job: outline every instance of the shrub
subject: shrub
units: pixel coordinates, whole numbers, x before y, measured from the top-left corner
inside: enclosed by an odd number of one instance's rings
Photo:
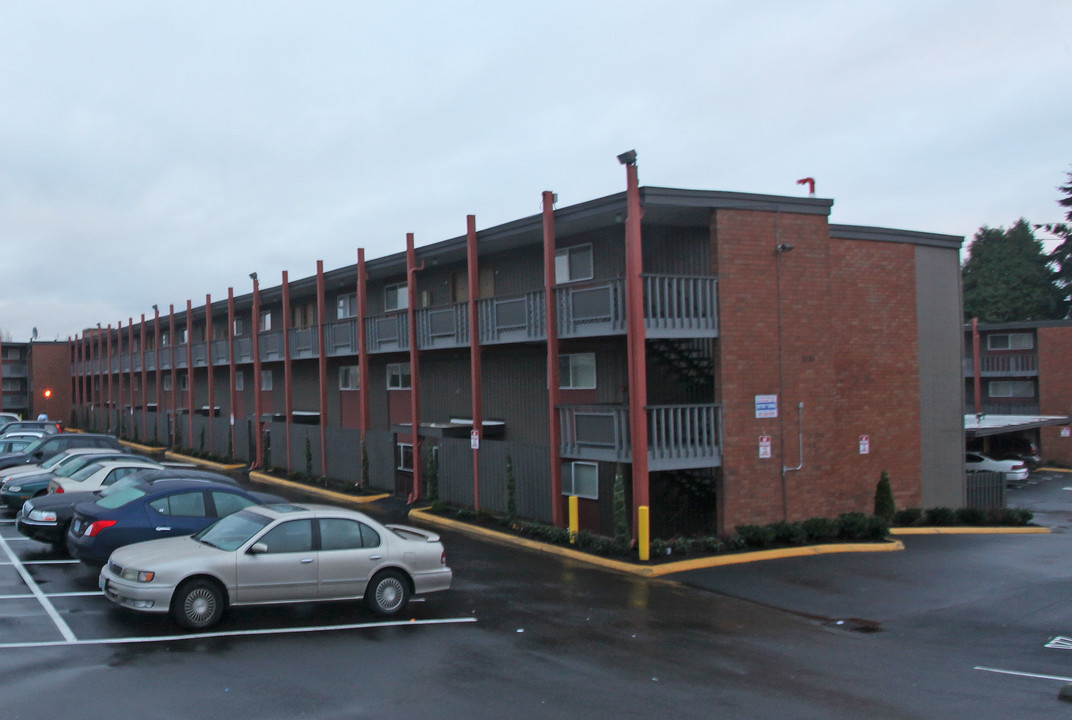
[[[516,480],[515,478],[512,457],[507,454],[506,463],[506,478],[507,510],[506,517],[507,523],[512,525],[516,521],[517,516]]]
[[[1029,511],[1021,509],[1007,508],[997,508],[987,512],[987,522],[995,525],[1008,526],[1023,526],[1029,524],[1033,518],[1033,514]]]
[[[616,467],[613,488],[613,510],[615,539],[620,546],[628,546],[629,540],[629,530],[626,507],[623,472],[620,462]]]
[[[922,521],[923,511],[921,508],[909,508],[896,511],[893,518],[893,525],[904,527],[916,525]]]
[[[925,522],[930,525],[937,526],[945,526],[952,525],[956,519],[956,514],[954,510],[944,507],[936,507],[925,510]]]
[[[778,522],[771,525],[774,535],[775,542],[788,545],[802,545],[807,543],[808,536],[801,522]]]
[[[600,555],[620,555],[625,554],[628,550],[628,544],[623,548],[619,545],[617,541],[611,538],[600,536],[595,536],[593,540],[592,550]]]
[[[749,525],[736,526],[736,532],[744,541],[746,546],[759,549],[763,549],[769,547],[773,542],[775,538],[775,531],[771,526]]]
[[[449,506],[441,500],[437,499],[433,500],[430,506],[430,511],[435,514],[440,515],[446,514],[449,510]]]
[[[716,554],[723,552],[726,548],[726,544],[719,538],[715,536],[708,536],[700,540],[700,547],[704,552]]]
[[[807,541],[812,543],[829,541],[835,539],[838,533],[838,526],[836,522],[828,518],[816,517],[803,521],[802,528],[805,534]]]
[[[729,551],[734,552],[742,551],[748,548],[748,544],[744,538],[738,534],[730,536],[726,539],[726,546]]]
[[[672,543],[672,549],[675,554],[686,555],[690,554],[692,547],[692,541],[686,537],[679,537]]]
[[[839,539],[846,540],[852,540],[865,539],[868,535],[868,516],[859,512],[841,513],[837,519],[838,532],[837,535]]]
[[[956,521],[961,524],[974,526],[983,525],[986,521],[986,513],[980,509],[966,507],[955,510]]]
[[[670,552],[670,546],[665,540],[657,539],[650,542],[650,553],[652,557],[662,557],[668,555]]]
[[[860,539],[875,541],[880,541],[886,539],[889,535],[889,523],[883,518],[876,515],[867,518],[867,524],[864,537]]]
[[[877,486],[874,502],[874,515],[883,519],[887,522],[891,521],[896,511],[894,498],[890,481],[889,473],[883,469],[880,476],[880,480]]]

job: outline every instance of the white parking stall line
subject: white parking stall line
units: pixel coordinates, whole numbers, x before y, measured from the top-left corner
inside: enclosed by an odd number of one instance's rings
[[[1072,682],[1072,678],[1059,676],[1031,673],[1026,672],[980,666],[977,666],[973,669],[977,670],[1001,674],[1038,679],[1053,680],[1067,683]]]
[[[52,565],[73,564],[77,564],[80,562],[75,559],[70,559],[68,560],[32,560],[12,562],[10,561],[0,561],[0,566],[15,565],[20,565],[24,566],[31,565]]]
[[[65,639],[69,642],[76,642],[77,638],[33,579],[25,568],[12,551],[6,540],[0,535],[0,546],[20,575],[34,596],[40,603]]]
[[[61,641],[12,643],[0,643],[0,649],[29,648],[116,644],[138,644],[214,638],[326,632],[330,631],[375,629],[387,627],[406,627],[471,623],[477,622],[477,618],[469,617],[423,620],[391,621],[324,626],[211,632],[174,635],[122,638],[76,639]]]
[[[1044,647],[1051,649],[1072,650],[1072,638],[1061,636],[1057,636],[1049,641]]]
[[[80,597],[98,597],[105,599],[103,593],[99,591],[85,591],[54,593],[46,593],[44,597],[51,598]],[[0,595],[0,601],[5,600],[28,599],[37,597],[31,593],[18,594]]]

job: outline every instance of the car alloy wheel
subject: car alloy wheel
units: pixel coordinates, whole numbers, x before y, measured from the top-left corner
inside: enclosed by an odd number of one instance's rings
[[[373,579],[366,597],[369,607],[379,615],[393,615],[404,609],[408,603],[409,595],[409,589],[407,581],[398,571],[388,570],[379,574]]]
[[[223,597],[214,583],[204,580],[196,580],[183,584],[176,593],[173,599],[171,609],[172,615],[176,622],[186,628],[191,629],[204,629],[216,624],[222,615],[223,609]]]

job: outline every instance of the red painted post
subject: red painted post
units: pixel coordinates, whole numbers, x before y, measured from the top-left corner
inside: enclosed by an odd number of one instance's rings
[[[365,319],[367,304],[367,276],[365,264],[364,248],[358,248],[357,303],[357,345],[361,411],[361,434],[362,452],[367,454],[367,433],[370,423],[370,405],[369,370],[368,353],[366,349],[366,340]]]
[[[253,272],[252,340],[253,344],[254,374],[253,378],[255,402],[255,421],[254,425],[256,434],[255,443],[256,456],[252,464],[253,469],[261,467],[263,462],[263,434],[261,426],[262,409],[261,388],[261,366],[259,346],[260,320],[260,309],[259,284],[257,276]]]
[[[106,362],[104,367],[107,373],[106,381],[107,391],[107,420],[109,432],[112,427],[112,413],[111,409],[114,405],[114,392],[111,367],[112,348],[111,337],[112,324],[107,325],[107,333],[105,337]]]
[[[237,391],[236,387],[237,373],[235,354],[235,318],[234,295],[233,287],[228,287],[228,343],[229,385],[229,426],[231,453],[233,455],[235,451],[235,413],[237,401]]]
[[[469,305],[469,323],[471,366],[472,410],[473,420],[472,433],[476,441],[472,449],[473,463],[474,509],[480,511],[480,496],[479,485],[480,469],[479,465],[480,447],[483,441],[481,346],[480,342],[477,304],[479,289],[478,248],[475,215],[467,215],[467,262]]]
[[[409,352],[411,371],[411,413],[413,472],[413,488],[409,500],[410,504],[418,501],[422,498],[421,477],[420,426],[420,389],[419,356],[417,345],[416,320],[416,303],[417,299],[416,282],[416,274],[419,269],[416,264],[413,233],[407,233],[407,282],[408,304],[407,313],[409,329]]]
[[[195,448],[194,441],[194,384],[193,341],[194,341],[193,324],[192,302],[189,298],[187,302],[186,319],[187,374],[188,381],[187,386],[188,431],[187,440],[191,449]]]
[[[208,407],[207,419],[208,435],[208,450],[210,454],[214,454],[213,439],[214,419],[215,415],[214,366],[212,349],[213,337],[211,295],[206,293],[205,316],[205,327],[206,367]]]
[[[327,477],[327,443],[326,439],[328,394],[327,375],[327,357],[325,347],[325,333],[326,311],[324,265],[322,260],[317,260],[317,319],[318,358],[319,394],[320,438],[321,472],[321,477]]]
[[[122,337],[123,333],[122,322],[120,319],[117,324],[116,353],[119,361],[117,371],[116,383],[118,387],[117,420],[115,437],[122,437],[124,394],[122,364]]]
[[[546,190],[542,193],[543,209],[544,272],[547,344],[547,364],[549,415],[549,429],[551,465],[552,521],[555,526],[563,527],[565,523],[562,496],[561,429],[558,407],[561,401],[558,329],[557,316],[555,264],[556,245],[554,209],[554,193]]]
[[[143,442],[148,440],[147,429],[147,400],[148,396],[146,358],[146,329],[145,324],[146,320],[144,312],[141,314],[140,337],[141,375],[141,395],[142,411],[141,415],[142,423],[142,436]]]
[[[171,382],[171,388],[168,399],[171,420],[169,424],[169,431],[168,442],[171,447],[174,442],[174,432],[178,427],[177,382],[175,355],[174,349],[176,340],[175,327],[174,307],[172,303],[169,307],[169,350],[170,364],[169,375]]]
[[[158,435],[160,414],[164,410],[162,398],[162,373],[160,359],[160,319],[158,307],[154,304],[154,351],[155,359],[154,363],[155,369],[155,386],[156,416],[154,419],[154,437]]]
[[[980,336],[978,328],[978,317],[972,319],[973,353],[973,374],[974,406],[976,415],[980,416],[982,412],[981,385],[981,371],[980,362],[981,358],[980,343]]]
[[[643,309],[643,298],[641,226],[642,209],[640,201],[637,169],[635,161],[626,165],[627,177],[626,260],[626,292],[628,335],[628,363],[630,395],[630,412],[634,513],[633,536],[637,540],[640,523],[638,508],[650,506],[649,491],[647,399],[646,362],[646,330]]]
[[[288,472],[292,471],[291,460],[291,426],[293,422],[293,398],[292,365],[289,340],[291,324],[291,310],[288,271],[284,270],[282,274],[283,335],[284,373],[285,421],[285,466]]]

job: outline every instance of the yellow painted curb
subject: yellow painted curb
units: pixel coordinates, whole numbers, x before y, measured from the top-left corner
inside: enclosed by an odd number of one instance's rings
[[[1072,473],[1072,469],[1067,468],[1049,467],[1041,467],[1036,470],[1039,471],[1044,471],[1064,473]]]
[[[266,483],[285,487],[330,499],[343,503],[366,504],[390,497],[389,493],[365,496],[356,496],[300,483],[255,471],[251,471],[249,475],[250,479]]]
[[[690,570],[783,558],[849,552],[885,552],[903,550],[904,546],[902,542],[835,544],[809,546],[711,556],[655,565],[641,565],[605,558],[559,546],[551,545],[441,517],[423,509],[412,509],[409,514],[410,518],[505,544],[515,545],[572,559],[581,562],[641,577],[657,577]]]
[[[1035,526],[988,527],[952,526],[947,527],[896,527],[890,529],[890,535],[954,535],[977,534],[1051,534],[1051,528]]]
[[[230,471],[239,470],[245,467],[243,463],[233,464],[223,464],[208,460],[185,455],[170,451],[165,451],[164,455],[165,459],[192,463],[201,466],[221,471]]]
[[[149,446],[125,440],[119,440],[120,444],[124,446],[143,453],[150,454],[157,454],[166,450],[166,448]]]

